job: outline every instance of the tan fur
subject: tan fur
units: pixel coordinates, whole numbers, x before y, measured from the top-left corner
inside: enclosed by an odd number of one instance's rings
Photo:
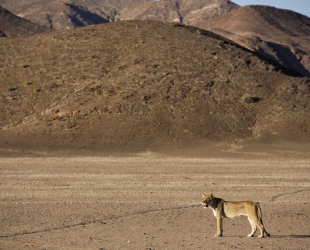
[[[269,237],[271,236],[264,227],[262,219],[262,212],[258,202],[247,201],[233,202],[226,201],[220,198],[213,197],[213,194],[207,195],[203,194],[202,196],[204,209],[208,207],[212,209],[213,213],[217,220],[217,234],[214,236],[221,237],[223,234],[223,218],[235,218],[241,216],[247,216],[252,228],[252,232],[246,236],[251,237],[255,234],[258,226],[261,233],[258,237],[264,237],[264,233]]]

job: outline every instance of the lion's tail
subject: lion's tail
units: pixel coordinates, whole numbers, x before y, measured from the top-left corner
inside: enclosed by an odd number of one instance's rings
[[[263,224],[262,217],[262,213],[259,202],[257,202],[256,205],[257,209],[257,213],[260,223]]]
[[[257,213],[260,223],[263,225],[264,231],[269,238],[270,236],[270,235],[266,230],[263,223],[262,216],[262,211],[260,207],[260,205],[257,201],[256,205],[257,209]]]

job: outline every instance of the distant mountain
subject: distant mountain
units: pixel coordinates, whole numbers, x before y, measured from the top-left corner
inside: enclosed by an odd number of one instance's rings
[[[148,1],[142,4],[137,5],[133,5],[121,10],[116,17],[119,20],[151,20],[160,21],[177,22],[193,26],[199,26],[206,21],[218,16],[225,14],[239,7],[239,6],[230,1],[226,0],[193,0],[189,1],[185,0],[161,0],[159,1]]]
[[[266,6],[246,6],[206,22],[199,27],[209,29],[230,39],[249,49],[257,52],[275,61],[279,62],[286,67],[291,68],[303,75],[310,76],[310,18],[295,12]]]
[[[61,1],[57,0],[51,0],[47,1],[43,0],[29,0],[25,1],[15,0],[0,0],[0,4],[18,16],[26,19],[32,22],[58,30],[63,30],[93,24],[100,24],[109,22],[114,20],[115,15],[122,9],[134,4],[140,4],[145,2],[148,0],[107,0],[103,1],[99,0],[65,0]]]
[[[22,18],[16,16],[7,10],[3,8],[0,5],[0,37],[16,37],[30,35],[37,34],[39,33],[52,31],[51,29],[28,21]]]
[[[229,39],[250,50],[255,51],[261,55],[277,62],[295,71],[304,76],[310,76],[310,18],[288,10],[284,10],[266,6],[249,6],[241,7],[229,0],[110,0],[65,0],[61,1],[55,0],[46,1],[42,0],[30,0],[26,1],[14,0],[0,0],[0,4],[15,14],[32,22],[57,30],[63,30],[93,24],[100,24],[120,20],[152,20],[170,22],[176,22],[213,31]],[[0,36],[5,34],[0,29]]]
[[[29,0],[26,2],[18,0],[0,0],[0,4],[17,15],[31,21],[57,30],[61,30],[93,24],[99,24],[117,20],[144,20],[171,21],[184,23],[184,24],[196,26],[205,21],[228,12],[239,7],[239,6],[228,0],[157,0],[109,0],[105,1],[95,0],[65,0],[61,2],[57,0],[44,1],[40,0]]]

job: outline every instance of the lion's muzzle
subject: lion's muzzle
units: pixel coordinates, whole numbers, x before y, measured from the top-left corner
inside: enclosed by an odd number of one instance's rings
[[[202,204],[205,209],[209,207],[208,206],[206,203],[202,203]]]

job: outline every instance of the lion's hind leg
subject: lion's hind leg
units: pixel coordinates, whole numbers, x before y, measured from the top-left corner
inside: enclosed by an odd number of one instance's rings
[[[262,233],[257,237],[261,238],[264,237],[264,227],[262,223],[260,221],[261,216],[258,215],[260,215],[257,206],[253,206],[247,210],[247,213],[248,219],[252,227],[252,231],[248,236],[248,237],[252,237],[255,233],[258,227],[260,229],[260,233]]]
[[[266,230],[263,223],[262,216],[262,212],[260,207],[259,204],[257,204],[256,209],[258,219],[258,223],[262,226],[259,227],[261,231],[261,235],[259,236],[260,238],[264,237],[264,232],[268,238],[269,236],[270,238],[270,235]]]
[[[254,221],[253,222],[249,216],[248,219],[250,223],[252,229],[251,233],[246,236],[250,237],[254,237],[253,236],[257,230],[257,227]]]
[[[258,237],[260,238],[264,237],[264,230],[265,232],[263,224],[261,224],[259,219],[254,216],[249,216],[248,219],[249,220],[252,227],[252,231],[248,236],[248,237],[252,237],[255,233],[257,229],[258,228],[259,228],[261,233]]]
[[[260,230],[261,234],[257,237],[262,238],[264,237],[264,226],[257,220],[256,224]]]
[[[270,237],[270,235],[266,230],[262,220],[262,218],[260,218],[260,222],[262,226],[263,229],[262,229],[264,233],[264,235],[265,233],[267,237]]]
[[[270,237],[270,234],[267,232],[263,223],[262,217],[260,217],[259,221],[263,227],[263,230],[267,237]],[[261,215],[261,214],[260,213],[260,215]]]

